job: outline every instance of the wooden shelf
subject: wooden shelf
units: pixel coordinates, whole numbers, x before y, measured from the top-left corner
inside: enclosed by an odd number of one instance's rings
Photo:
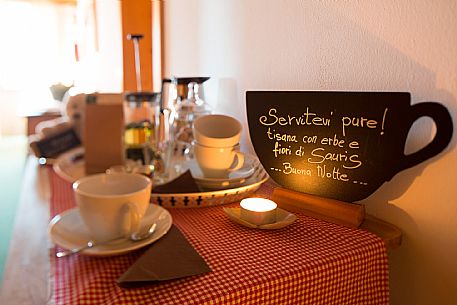
[[[383,239],[386,245],[387,249],[391,250],[397,248],[401,245],[402,239],[402,233],[400,229],[393,225],[380,219],[370,215],[366,215],[364,220],[361,225],[360,228],[376,235]]]
[[[61,117],[61,113],[56,111],[48,111],[50,112],[33,113],[27,114],[25,117],[27,121],[27,136],[29,136],[33,134],[35,134],[35,129],[37,125],[41,122],[55,119]]]
[[[402,238],[402,231],[395,226],[371,215],[367,215],[364,206],[359,204],[355,204],[308,194],[298,192],[279,187],[274,187],[271,197],[277,203],[279,207],[287,210],[293,212],[301,213],[308,216],[348,227],[363,229],[380,237],[385,242],[386,246],[389,250],[398,248],[401,244]],[[278,186],[273,181],[272,186]]]

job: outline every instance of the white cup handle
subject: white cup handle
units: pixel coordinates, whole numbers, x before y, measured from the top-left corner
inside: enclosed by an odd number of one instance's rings
[[[232,166],[227,170],[230,172],[232,172],[239,169],[243,166],[244,162],[244,154],[240,152],[236,151],[234,151],[235,156],[234,157],[234,163],[236,157],[236,163],[232,164]]]
[[[124,205],[124,213],[122,221],[122,235],[127,236],[125,237],[129,236],[135,232],[138,231],[140,224],[141,219],[140,216],[137,206],[133,203],[129,202]]]

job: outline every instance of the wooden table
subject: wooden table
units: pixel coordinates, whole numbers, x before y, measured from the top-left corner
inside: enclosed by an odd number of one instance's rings
[[[21,304],[40,305],[47,304],[51,297],[51,290],[49,286],[49,249],[51,245],[48,239],[47,230],[49,219],[49,204],[50,192],[48,176],[48,169],[39,165],[35,157],[29,156],[26,164],[21,192],[7,260],[0,294],[0,304]]]

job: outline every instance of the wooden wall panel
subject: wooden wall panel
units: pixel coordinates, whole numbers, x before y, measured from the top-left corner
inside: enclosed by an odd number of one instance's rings
[[[161,90],[161,81],[163,77],[164,56],[163,43],[163,34],[164,22],[163,18],[164,14],[163,12],[164,8],[162,0],[152,0],[152,46],[153,54],[152,58],[153,64],[153,89],[156,93]]]

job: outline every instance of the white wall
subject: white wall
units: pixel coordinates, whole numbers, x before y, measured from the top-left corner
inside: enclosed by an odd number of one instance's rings
[[[122,38],[121,15],[120,0],[95,0],[96,8],[95,15],[93,10],[94,4],[92,0],[79,0],[78,2],[76,18],[77,22],[76,33],[79,55],[75,78],[75,86],[77,91],[86,93],[95,92],[115,93],[122,92],[123,88]]]
[[[205,88],[206,99],[220,112],[233,115],[245,121],[245,91],[250,89],[291,90],[346,90],[411,91],[413,103],[429,100],[439,101],[448,107],[457,124],[457,2],[452,0],[431,1],[427,0],[404,1],[400,0],[368,1],[340,0],[165,0],[165,34],[166,74],[181,76],[212,76]],[[446,151],[433,159],[399,174],[364,201],[369,212],[400,227],[405,235],[403,245],[389,254],[390,261],[391,301],[392,305],[457,305],[457,186],[456,182],[457,156],[454,139]],[[413,126],[406,150],[413,151],[430,139],[433,125],[425,118]],[[250,143],[246,133],[242,144],[250,149]]]
[[[2,40],[0,50],[0,136],[25,134],[26,126],[24,116],[53,108],[59,109],[60,104],[52,98],[49,86],[58,82],[71,84],[72,78],[72,61],[74,57],[74,47],[71,35],[74,7],[66,4],[57,5],[50,2],[28,1],[0,0],[0,36]]]

